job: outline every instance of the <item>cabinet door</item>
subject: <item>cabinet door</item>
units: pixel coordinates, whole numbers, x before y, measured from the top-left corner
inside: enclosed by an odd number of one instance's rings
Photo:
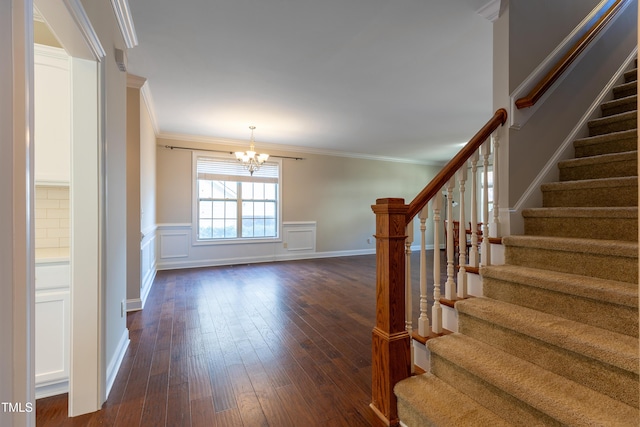
[[[49,47],[36,44],[34,54],[34,102],[35,106],[34,121],[35,129],[34,133],[35,179],[38,184],[68,185],[70,177],[71,101],[71,91],[69,57],[63,49]]]
[[[69,374],[70,298],[69,289],[54,291],[41,291],[36,293],[35,316],[35,356],[36,385],[49,384],[68,380]]]

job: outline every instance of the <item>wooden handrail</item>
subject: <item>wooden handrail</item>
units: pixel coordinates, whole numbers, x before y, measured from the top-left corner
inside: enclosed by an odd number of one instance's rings
[[[444,167],[418,195],[414,199],[409,205],[406,218],[407,225],[442,188],[447,182],[464,164],[478,149],[497,128],[505,123],[507,119],[507,111],[503,108],[496,111],[491,119],[480,129],[454,158],[450,161]]]
[[[527,108],[533,106],[560,77],[586,48],[617,14],[628,0],[617,0],[592,26],[558,62],[540,81],[526,96],[516,100],[515,104],[518,109]]]

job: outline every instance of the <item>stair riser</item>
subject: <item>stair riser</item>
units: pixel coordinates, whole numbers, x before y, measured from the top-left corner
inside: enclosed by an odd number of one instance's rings
[[[638,189],[637,185],[629,185],[613,187],[578,188],[579,189],[555,190],[552,191],[543,189],[543,207],[605,207],[628,206],[638,206]]]
[[[635,95],[637,94],[637,81],[633,81],[613,88],[614,99],[624,98],[625,97]]]
[[[509,414],[508,418],[514,425],[539,426],[561,426],[562,424],[518,399],[467,371],[463,368],[454,364],[432,351],[431,356],[431,372],[438,377],[475,400],[483,406],[497,414]]]
[[[617,138],[612,140],[601,137],[603,141],[590,144],[575,144],[575,157],[579,158],[584,157],[632,151],[637,150],[638,142],[636,131],[631,133],[624,134]]]
[[[595,136],[602,135],[610,133],[615,132],[630,130],[637,128],[637,119],[635,116],[630,118],[621,118],[616,120],[606,121],[598,121],[590,122],[588,126],[589,128],[589,136]]]
[[[637,283],[638,277],[638,258],[603,255],[599,254],[571,252],[542,248],[515,246],[506,246],[505,257],[506,264],[581,275],[633,283]]]
[[[560,237],[581,238],[615,240],[636,241],[638,238],[638,222],[637,218],[599,218],[577,217],[539,217],[531,218],[524,218],[525,235]]]
[[[633,96],[628,99],[626,97],[624,102],[617,102],[605,104],[604,103],[601,107],[602,116],[605,117],[611,116],[613,115],[637,110],[637,97]]]
[[[619,177],[630,176],[636,176],[638,172],[637,156],[633,160],[611,161],[604,161],[581,166],[560,167],[560,181],[568,181]]]
[[[459,317],[459,332],[494,346],[506,352],[531,362],[543,368],[572,380],[587,387],[633,406],[637,407],[640,396],[638,386],[638,376],[633,373],[587,357],[528,336],[518,332],[460,312]]]
[[[621,305],[613,304],[608,301],[567,295],[547,289],[493,278],[483,278],[484,296],[490,298],[533,309],[564,318],[630,336],[638,337],[638,313],[637,309]]]

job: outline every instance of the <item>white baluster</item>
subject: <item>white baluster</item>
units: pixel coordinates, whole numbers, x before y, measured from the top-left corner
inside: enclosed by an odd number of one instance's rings
[[[467,244],[466,235],[465,200],[465,184],[467,177],[467,168],[466,163],[456,172],[459,182],[460,203],[459,204],[459,257],[458,259],[459,267],[457,279],[457,298],[467,298],[466,255],[466,248]]]
[[[413,219],[406,227],[405,252],[405,282],[406,286],[405,291],[405,328],[411,338],[413,332],[412,313],[412,293],[411,270],[411,246],[413,242]],[[415,368],[414,359],[414,352],[413,345],[410,346],[411,356],[411,372],[413,373]]]
[[[478,242],[477,223],[478,225],[477,216],[477,195],[478,191],[477,180],[477,163],[479,159],[479,155],[477,151],[470,157],[471,165],[471,181],[472,179],[471,190],[471,231],[472,235],[471,240],[471,247],[469,257],[469,265],[477,268],[479,263],[478,248]]]
[[[488,179],[489,157],[491,153],[491,146],[490,141],[485,141],[480,149],[483,162],[483,237],[481,247],[481,266],[487,266],[491,265],[490,254],[489,232],[488,221],[489,223],[488,198]]]
[[[453,214],[453,192],[455,185],[455,176],[449,180],[447,187],[447,235],[447,241],[446,245],[447,249],[447,279],[445,285],[445,298],[449,300],[455,300],[455,283],[454,279],[455,267],[454,257]]]
[[[427,295],[427,277],[426,254],[426,221],[428,217],[428,208],[426,205],[418,215],[420,222],[421,241],[420,246],[420,315],[418,321],[418,333],[422,336],[427,336],[429,333],[429,321],[427,313],[428,308]],[[434,248],[434,250],[440,250],[435,248]]]
[[[440,213],[442,209],[442,196],[439,191],[434,197],[431,202],[434,217],[434,256],[433,263],[434,291],[434,303],[432,309],[432,331],[437,334],[442,333],[442,310],[440,302],[441,293],[440,274],[440,239],[439,235],[440,231]]]
[[[497,237],[501,235],[500,232],[499,205],[499,191],[498,168],[499,139],[498,131],[497,131],[492,134],[493,148],[493,168],[492,172],[493,176],[493,225],[492,236]]]

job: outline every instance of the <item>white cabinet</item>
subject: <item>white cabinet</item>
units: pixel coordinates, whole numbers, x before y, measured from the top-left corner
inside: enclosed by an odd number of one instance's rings
[[[68,262],[61,262],[36,264],[35,326],[35,364],[36,398],[40,398],[68,392],[70,339],[70,285],[69,266]]]
[[[35,107],[34,118],[35,179],[37,184],[48,185],[68,185],[70,177],[71,101],[70,66],[70,59],[63,49],[40,45],[36,44],[34,50],[34,103]]]

